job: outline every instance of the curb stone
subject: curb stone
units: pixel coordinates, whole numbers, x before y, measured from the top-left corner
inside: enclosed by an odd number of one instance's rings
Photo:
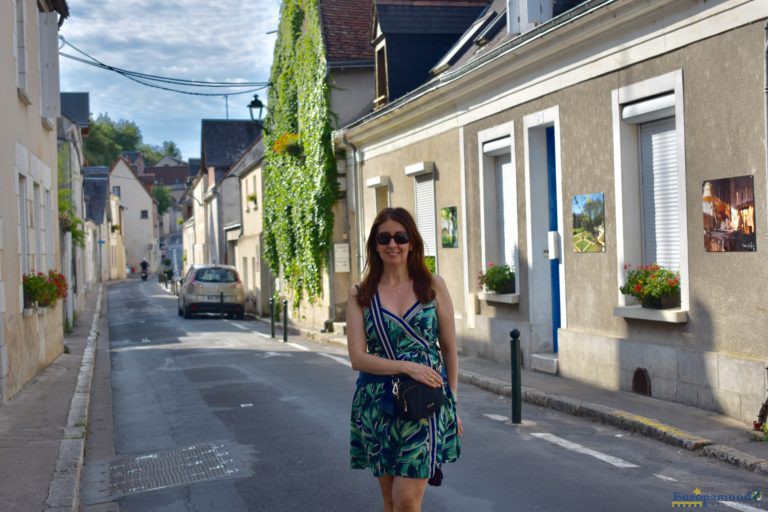
[[[84,458],[85,440],[87,433],[87,423],[95,357],[96,343],[99,334],[98,329],[101,318],[104,285],[100,285],[91,330],[87,338],[75,389],[71,402],[63,438],[61,441],[53,477],[49,489],[46,512],[73,512],[79,509],[79,490],[80,480]]]
[[[572,398],[547,393],[523,385],[521,393],[523,401],[573,415],[587,418],[664,442],[691,451],[764,476],[768,476],[768,460],[758,458],[726,445],[719,445],[710,440],[665,424],[656,420],[620,410]],[[499,395],[511,397],[511,385],[501,380],[460,369],[459,374],[460,381]]]

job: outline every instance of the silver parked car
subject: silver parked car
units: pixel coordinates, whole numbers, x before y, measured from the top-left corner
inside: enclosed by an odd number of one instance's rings
[[[187,318],[199,313],[219,313],[223,311],[230,317],[244,319],[245,303],[245,291],[236,268],[232,266],[222,265],[198,265],[190,268],[183,280],[178,295],[178,314]]]

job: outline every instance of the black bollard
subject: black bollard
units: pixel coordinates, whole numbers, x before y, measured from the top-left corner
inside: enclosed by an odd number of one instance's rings
[[[224,296],[223,292],[220,292],[220,318],[223,318],[224,316]]]
[[[510,333],[511,367],[512,416],[512,424],[521,424],[521,372],[520,331],[514,328]]]
[[[287,327],[288,319],[287,309],[288,307],[288,301],[284,299],[283,304],[283,342],[287,344],[288,338],[288,325]]]
[[[275,338],[275,312],[274,310],[275,302],[273,297],[270,297],[269,300],[270,315],[271,335],[272,338]]]

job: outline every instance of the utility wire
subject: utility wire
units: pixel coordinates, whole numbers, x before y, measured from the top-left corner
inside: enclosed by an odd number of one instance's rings
[[[269,87],[269,82],[252,82],[234,83],[180,79],[131,71],[105,64],[67,41],[63,36],[59,36],[60,40],[80,54],[84,55],[87,59],[80,58],[63,52],[59,52],[61,56],[74,60],[81,63],[114,72],[142,85],[167,91],[196,96],[231,96],[252,93]],[[196,92],[163,86],[151,82],[156,82],[189,87],[237,88],[250,87],[250,89],[237,92],[215,93]]]

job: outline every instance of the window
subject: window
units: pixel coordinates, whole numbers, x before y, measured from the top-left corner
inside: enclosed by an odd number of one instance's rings
[[[141,215],[140,213],[141,219],[148,219],[148,210],[141,210]]]
[[[430,270],[436,270],[437,242],[434,171],[434,162],[420,162],[408,166],[405,170],[405,175],[414,177],[415,195],[415,220],[420,233],[424,241],[425,256],[429,264],[430,259],[436,265]]]
[[[25,176],[19,175],[18,181],[19,187],[19,226],[21,237],[21,245],[20,250],[22,273],[25,274],[30,272],[31,266],[29,260],[29,215],[27,193],[27,181]]]
[[[221,268],[208,268],[198,270],[194,279],[199,282],[220,283],[234,283],[240,281],[237,272],[229,269]]]
[[[366,187],[374,189],[375,210],[377,214],[385,208],[389,207],[389,185],[390,181],[388,176],[377,176],[366,180]]]
[[[54,250],[54,236],[52,212],[53,212],[52,205],[52,198],[50,190],[45,190],[45,199],[44,208],[45,222],[47,267],[49,269],[55,268],[56,266]]]
[[[387,103],[387,80],[386,57],[386,47],[382,45],[382,46],[376,49],[376,67],[375,71],[376,75],[376,91],[374,103],[375,103],[375,107],[380,107]]]
[[[120,186],[113,186],[112,189],[112,194],[118,197],[121,197],[121,190]]]
[[[33,214],[31,218],[34,229],[35,243],[34,251],[35,257],[35,270],[40,271],[44,271],[45,269],[43,264],[42,253],[43,251],[42,247],[41,228],[40,215],[41,209],[40,192],[40,188],[39,184],[35,183],[33,185]]]
[[[687,250],[686,197],[685,183],[683,86],[682,71],[675,71],[670,73],[625,87],[613,91],[613,126],[615,150],[614,173],[616,186],[617,250],[618,285],[623,284],[625,277],[624,265],[642,265],[656,263],[672,270],[679,271],[681,280],[681,311],[687,311],[689,304]],[[619,293],[617,314],[622,315],[628,299]],[[669,315],[662,320],[678,322],[685,321],[685,313],[678,315]]]
[[[27,86],[27,63],[26,40],[26,21],[25,0],[15,0],[14,51],[14,56],[16,60],[16,64],[17,86],[20,92],[26,96]]]
[[[513,124],[509,123],[483,131],[478,134],[480,167],[479,195],[481,203],[481,245],[482,263],[484,268],[490,263],[498,265],[508,265],[517,275],[518,261],[518,222],[516,172],[512,145],[513,137]]]

